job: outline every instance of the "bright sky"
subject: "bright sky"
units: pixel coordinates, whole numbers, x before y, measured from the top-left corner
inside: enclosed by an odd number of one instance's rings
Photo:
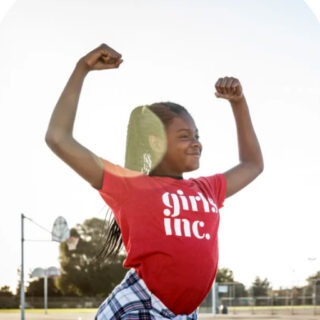
[[[0,23],[0,83],[1,191],[0,211],[2,222],[0,226],[0,286],[9,285],[15,289],[18,281],[17,270],[20,265],[20,213],[24,214],[50,230],[56,216],[64,215],[71,227],[93,216],[104,219],[105,207],[97,192],[54,156],[44,143],[44,136],[51,112],[76,61],[83,55],[104,41],[122,54],[124,62],[119,70],[92,73],[86,80],[81,99],[75,134],[80,141],[98,154],[116,163],[123,164],[126,127],[130,110],[137,105],[163,100],[170,100],[185,105],[193,115],[197,123],[204,148],[200,170],[191,175],[206,175],[227,170],[237,163],[237,149],[233,118],[228,104],[214,97],[214,84],[219,76],[237,76],[242,82],[265,159],[265,171],[255,182],[238,194],[227,200],[221,213],[220,244],[220,266],[233,270],[235,279],[249,287],[257,276],[268,278],[274,288],[303,284],[306,278],[320,269],[319,194],[320,164],[320,91],[320,23],[319,1],[285,0],[196,0],[119,1],[115,0],[28,0],[8,1],[1,0]],[[26,275],[35,267],[58,266],[58,243],[27,241],[25,245],[25,261]],[[38,240],[50,239],[50,235],[26,220],[25,229],[27,239]]]

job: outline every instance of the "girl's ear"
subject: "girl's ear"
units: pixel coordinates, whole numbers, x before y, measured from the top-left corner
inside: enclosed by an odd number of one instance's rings
[[[151,148],[155,153],[160,154],[163,156],[166,150],[166,141],[163,139],[153,135],[150,135],[149,138],[149,143]]]

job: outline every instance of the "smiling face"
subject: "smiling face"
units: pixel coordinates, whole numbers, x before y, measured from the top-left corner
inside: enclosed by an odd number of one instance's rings
[[[179,177],[184,173],[195,170],[199,168],[199,164],[202,148],[199,138],[198,131],[194,122],[194,121],[190,115],[186,113],[183,113],[178,116],[174,117],[166,127],[167,141],[167,147],[165,155],[157,167],[153,170],[152,175]]]
[[[202,147],[199,141],[198,132],[193,119],[187,110],[183,106],[170,102],[162,102],[149,105],[136,107],[131,113],[128,125],[126,149],[125,167],[135,171],[143,172],[148,175],[159,176],[182,177],[183,173],[195,170],[199,168],[199,163]]]

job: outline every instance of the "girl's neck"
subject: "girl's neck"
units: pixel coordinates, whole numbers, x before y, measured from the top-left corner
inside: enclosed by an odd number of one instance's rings
[[[163,173],[159,173],[152,171],[149,174],[149,176],[156,177],[166,177],[175,179],[180,180],[184,179],[182,175],[168,174]]]

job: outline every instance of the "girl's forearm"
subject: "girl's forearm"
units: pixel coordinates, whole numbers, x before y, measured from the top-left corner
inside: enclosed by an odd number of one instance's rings
[[[65,87],[58,100],[51,117],[46,135],[46,140],[48,144],[55,144],[63,142],[64,139],[72,138],[74,124],[76,116],[78,104],[83,83],[86,76],[88,72],[86,68],[80,63],[78,63],[75,68],[70,77]]]
[[[262,154],[258,140],[252,123],[250,114],[248,106],[244,96],[239,100],[231,103],[232,108],[236,124],[238,141],[239,158],[241,163],[246,163],[255,166],[258,172],[261,172],[263,169],[263,159]]]

